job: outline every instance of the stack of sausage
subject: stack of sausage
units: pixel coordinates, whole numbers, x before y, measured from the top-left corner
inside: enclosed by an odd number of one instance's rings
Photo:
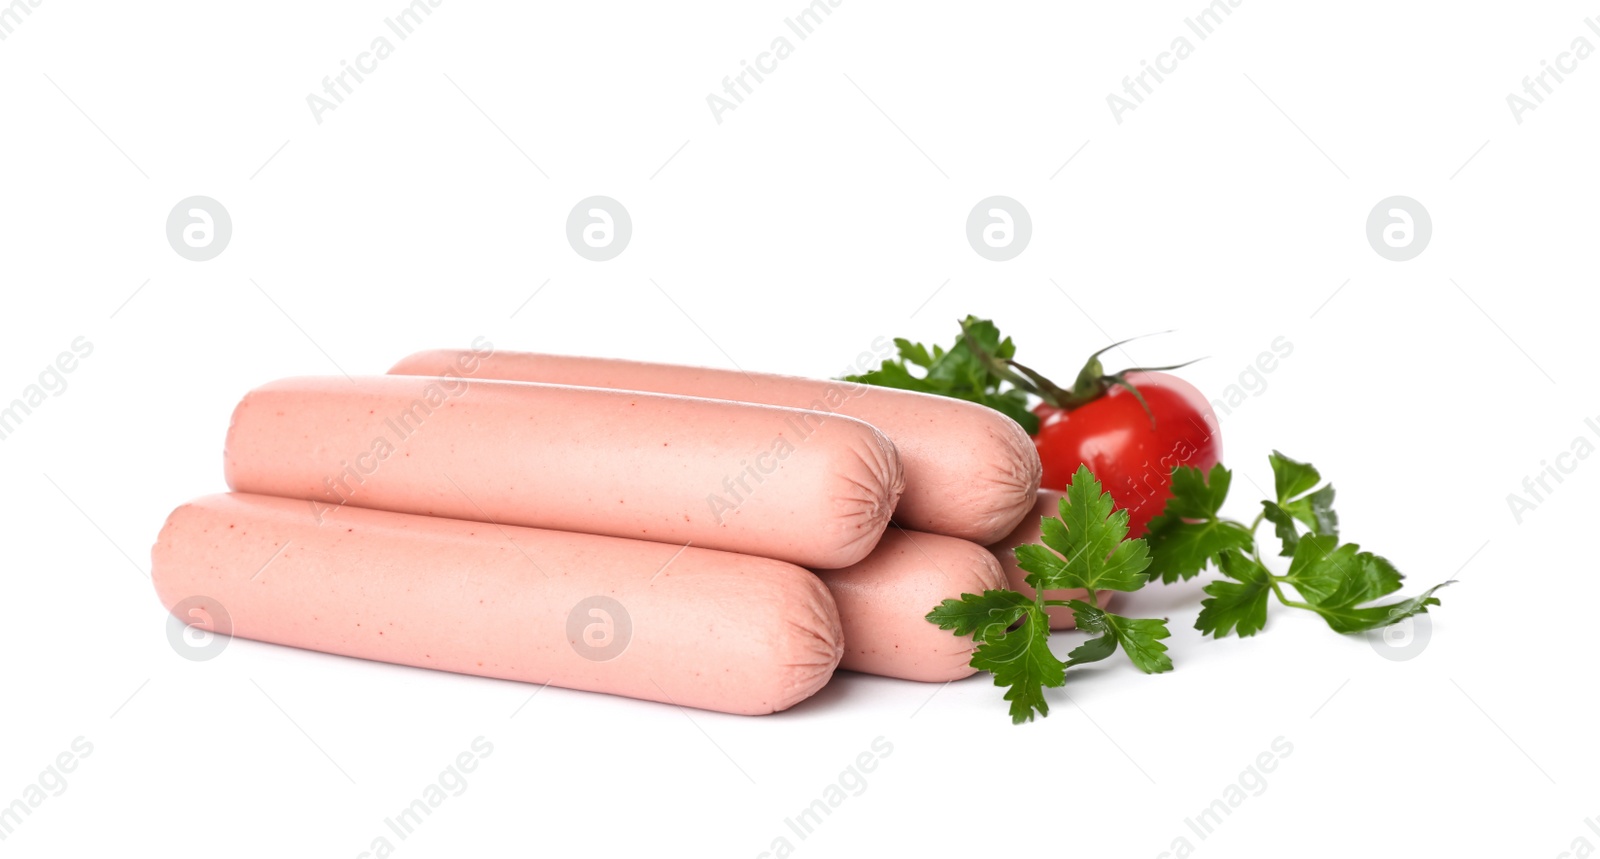
[[[363,658],[608,693],[739,714],[781,711],[817,692],[838,668],[938,683],[970,675],[971,642],[935,628],[923,616],[943,599],[1021,583],[1009,549],[1037,539],[1039,460],[1029,437],[1010,418],[972,403],[851,383],[612,360],[497,352],[480,348],[417,353],[381,377],[288,378],[253,390],[236,407],[226,441],[225,471],[230,493],[193,500],[170,515],[153,550],[153,578],[162,602],[183,621],[201,626],[225,616],[232,635]]]

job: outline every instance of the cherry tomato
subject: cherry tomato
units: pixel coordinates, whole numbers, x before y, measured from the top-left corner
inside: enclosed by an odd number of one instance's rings
[[[1120,508],[1130,511],[1129,537],[1142,536],[1149,521],[1160,513],[1170,495],[1170,474],[1174,466],[1186,465],[1208,470],[1221,460],[1221,441],[1209,402],[1196,388],[1174,375],[1163,372],[1129,372],[1125,378],[1143,397],[1149,409],[1148,413],[1125,387],[1113,386],[1101,397],[1069,411],[1042,403],[1033,409],[1042,421],[1034,440],[1043,465],[1041,487],[1063,491],[1079,464],[1086,464]]]

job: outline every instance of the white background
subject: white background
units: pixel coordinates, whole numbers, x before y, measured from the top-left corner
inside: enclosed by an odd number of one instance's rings
[[[1590,620],[1597,595],[1591,533],[1600,461],[1584,462],[1518,524],[1506,499],[1600,416],[1594,373],[1595,108],[1600,59],[1589,58],[1518,124],[1505,97],[1589,30],[1595,4],[1242,4],[1203,42],[1182,24],[1205,4],[842,4],[803,42],[783,25],[803,3],[635,4],[631,7],[445,2],[319,125],[305,99],[380,34],[403,3],[43,3],[0,40],[0,404],[20,394],[78,336],[95,350],[0,446],[6,576],[0,598],[0,805],[17,798],[79,735],[94,751],[0,846],[11,855],[88,855],[152,844],[236,855],[357,855],[478,735],[494,745],[468,784],[395,849],[403,856],[499,854],[756,856],[785,835],[802,856],[988,852],[1156,856],[1183,835],[1206,857],[1361,853],[1556,856],[1582,836],[1598,843]],[[1148,678],[1119,660],[1074,673],[1045,721],[1014,728],[986,675],[939,687],[845,673],[790,713],[749,719],[559,689],[401,668],[238,640],[210,663],[175,656],[148,578],[148,550],[166,513],[189,497],[222,490],[220,447],[230,409],[244,390],[280,375],[381,372],[406,352],[487,337],[497,346],[833,376],[881,334],[946,342],[965,313],[995,317],[1032,365],[1065,376],[1109,340],[1175,327],[1180,333],[1129,346],[1147,365],[1210,355],[1183,374],[1216,398],[1280,335],[1295,351],[1222,423],[1227,463],[1265,487],[1271,448],[1314,462],[1337,484],[1344,533],[1407,571],[1410,592],[1451,576],[1425,652],[1401,663],[1283,608],[1256,639],[1203,640],[1192,628],[1203,581],[1138,594],[1127,608],[1172,617],[1174,673]],[[1014,196],[1032,213],[1033,242],[1009,263],[981,259],[963,236],[967,211],[990,194]],[[615,261],[590,263],[568,247],[563,224],[575,201],[601,193],[632,213],[633,241]],[[1417,198],[1433,215],[1432,244],[1409,263],[1381,259],[1363,234],[1369,209],[1395,193]],[[182,260],[164,240],[168,210],[200,193],[232,212],[232,243],[211,262]],[[894,747],[868,781],[804,841],[784,826],[880,735]],[[1294,751],[1207,840],[1184,827],[1280,736]],[[719,125],[705,98],[782,34],[796,50]],[[1195,51],[1119,125],[1105,98],[1183,34]],[[1253,515],[1253,487],[1238,479],[1229,512]]]

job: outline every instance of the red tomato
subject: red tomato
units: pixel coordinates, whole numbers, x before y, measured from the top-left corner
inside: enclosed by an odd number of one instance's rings
[[[1041,487],[1063,491],[1079,464],[1086,464],[1120,508],[1130,511],[1130,537],[1142,536],[1149,521],[1160,513],[1170,495],[1170,473],[1174,466],[1186,465],[1208,470],[1221,459],[1221,441],[1209,402],[1196,388],[1174,375],[1160,372],[1129,372],[1126,380],[1139,390],[1149,408],[1148,414],[1128,389],[1114,385],[1104,396],[1069,411],[1040,403],[1033,411],[1041,418],[1040,431],[1033,437],[1043,465]]]

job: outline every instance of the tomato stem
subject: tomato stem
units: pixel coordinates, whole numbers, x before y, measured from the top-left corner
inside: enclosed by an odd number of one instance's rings
[[[1155,416],[1139,390],[1126,378],[1129,373],[1175,370],[1188,366],[1203,358],[1166,366],[1128,368],[1108,375],[1100,358],[1104,353],[1134,340],[1172,332],[1166,331],[1120,340],[1093,353],[1084,364],[1071,388],[1063,388],[1040,373],[1013,359],[1002,359],[990,353],[980,345],[970,331],[968,322],[962,321],[963,339],[971,352],[993,373],[1028,394],[1037,397],[1044,403],[1055,408],[1070,411],[1104,397],[1114,387],[1123,387],[1131,393],[1150,419],[1153,428],[1156,423]]]

